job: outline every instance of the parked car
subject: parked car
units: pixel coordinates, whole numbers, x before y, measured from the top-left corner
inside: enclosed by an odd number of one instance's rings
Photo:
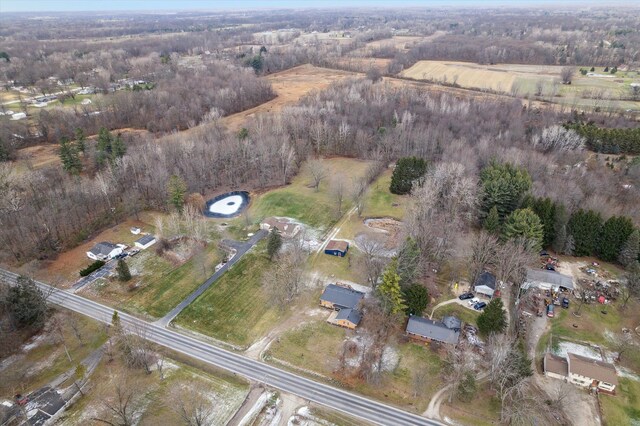
[[[477,302],[473,307],[474,309],[479,311],[480,310],[484,309],[487,305],[485,302]]]
[[[553,304],[549,304],[547,307],[547,315],[549,318],[553,318],[555,316],[554,311],[554,306]]]
[[[129,257],[130,256],[134,256],[140,252],[140,249],[134,249],[128,252]]]
[[[469,299],[474,297],[474,294],[471,292],[466,292],[468,293],[464,293],[460,295],[459,294],[459,299],[462,300],[464,300]]]
[[[128,254],[125,252],[119,254],[114,257],[116,260],[126,258]]]
[[[547,265],[546,263],[545,269],[549,271],[556,271],[556,269],[554,265],[549,263]]]
[[[472,306],[480,302],[479,298],[475,297],[473,298],[472,299],[468,301],[468,304]]]
[[[562,308],[563,308],[567,309],[569,306],[569,299],[565,297],[565,298],[562,299]]]

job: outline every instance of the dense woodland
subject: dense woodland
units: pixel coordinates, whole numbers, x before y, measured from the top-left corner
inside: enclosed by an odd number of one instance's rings
[[[375,73],[333,84],[329,89],[311,95],[276,116],[257,116],[240,136],[224,131],[217,118],[253,107],[275,97],[269,83],[260,76],[305,63],[337,67],[341,59],[371,41],[387,38],[401,27],[405,35],[431,35],[440,30],[447,33],[433,41],[399,50],[386,45],[373,52],[392,60],[389,69],[406,67],[423,58],[542,64],[635,64],[638,60],[638,15],[621,11],[574,12],[561,10],[435,11],[400,10],[381,16],[371,12],[348,13],[331,11],[304,12],[277,11],[265,17],[254,14],[224,14],[208,16],[187,13],[179,19],[154,15],[104,21],[100,13],[80,19],[69,13],[50,20],[24,15],[2,15],[0,72],[5,83],[33,87],[36,95],[61,92],[63,106],[42,110],[33,121],[0,120],[1,183],[0,234],[6,248],[4,258],[20,262],[49,257],[120,218],[146,208],[167,209],[166,186],[170,175],[181,176],[190,191],[205,194],[225,188],[258,188],[286,182],[309,156],[340,155],[390,162],[402,157],[417,156],[431,164],[459,164],[459,174],[476,182],[481,170],[493,161],[508,162],[526,169],[532,178],[531,194],[565,205],[569,214],[579,208],[595,210],[605,218],[621,214],[640,224],[640,163],[624,161],[616,169],[614,159],[583,150],[607,153],[637,153],[637,123],[622,115],[604,114],[579,115],[534,107],[520,100],[465,97],[382,83]],[[19,175],[10,166],[17,149],[38,143],[59,143],[66,154],[65,170],[50,168]],[[97,160],[105,151],[92,139],[75,155],[65,143],[79,134],[94,135],[103,127],[116,136],[122,128],[146,129],[151,134],[123,136],[126,147],[106,162]],[[75,97],[71,84],[100,92],[91,105],[64,105]],[[330,31],[354,32],[344,43],[332,43],[317,36]],[[272,29],[291,29],[271,34]],[[145,81],[136,87],[130,81]]]

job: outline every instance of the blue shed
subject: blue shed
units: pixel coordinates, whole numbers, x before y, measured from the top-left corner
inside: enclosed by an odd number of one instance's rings
[[[346,241],[336,240],[330,240],[325,248],[324,253],[330,255],[342,257],[346,256],[350,244]]]

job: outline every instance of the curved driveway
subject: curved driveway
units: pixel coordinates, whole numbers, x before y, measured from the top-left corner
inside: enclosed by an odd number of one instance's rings
[[[122,312],[118,312],[123,326],[150,341],[173,350],[240,375],[250,379],[299,396],[307,400],[377,424],[394,426],[415,425],[441,426],[441,423],[399,409],[328,385],[322,384],[272,366],[208,344],[155,324],[144,321]],[[35,282],[48,295],[49,302],[80,313],[105,323],[110,323],[114,309],[69,292],[62,291],[40,282]],[[0,269],[0,277],[14,285],[18,275]]]

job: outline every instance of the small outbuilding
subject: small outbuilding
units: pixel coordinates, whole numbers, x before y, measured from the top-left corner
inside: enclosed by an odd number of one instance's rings
[[[113,258],[123,252],[124,246],[122,245],[118,245],[108,242],[100,242],[95,245],[88,251],[86,253],[89,258],[95,260],[108,260]]]
[[[141,228],[137,227],[131,227],[130,230],[131,233],[135,235],[137,235],[141,233]]]
[[[496,290],[496,277],[488,271],[483,271],[474,282],[474,290],[477,294],[481,294],[490,298],[493,297]]]
[[[157,240],[156,239],[153,235],[147,234],[140,238],[135,242],[135,246],[138,248],[142,249],[146,249],[155,244]]]
[[[20,113],[15,113],[11,115],[11,120],[21,120],[27,118],[27,117],[26,113],[22,112],[18,112]]]
[[[330,255],[341,257],[346,256],[349,248],[349,244],[347,241],[337,240],[330,240],[325,248],[324,253]]]

